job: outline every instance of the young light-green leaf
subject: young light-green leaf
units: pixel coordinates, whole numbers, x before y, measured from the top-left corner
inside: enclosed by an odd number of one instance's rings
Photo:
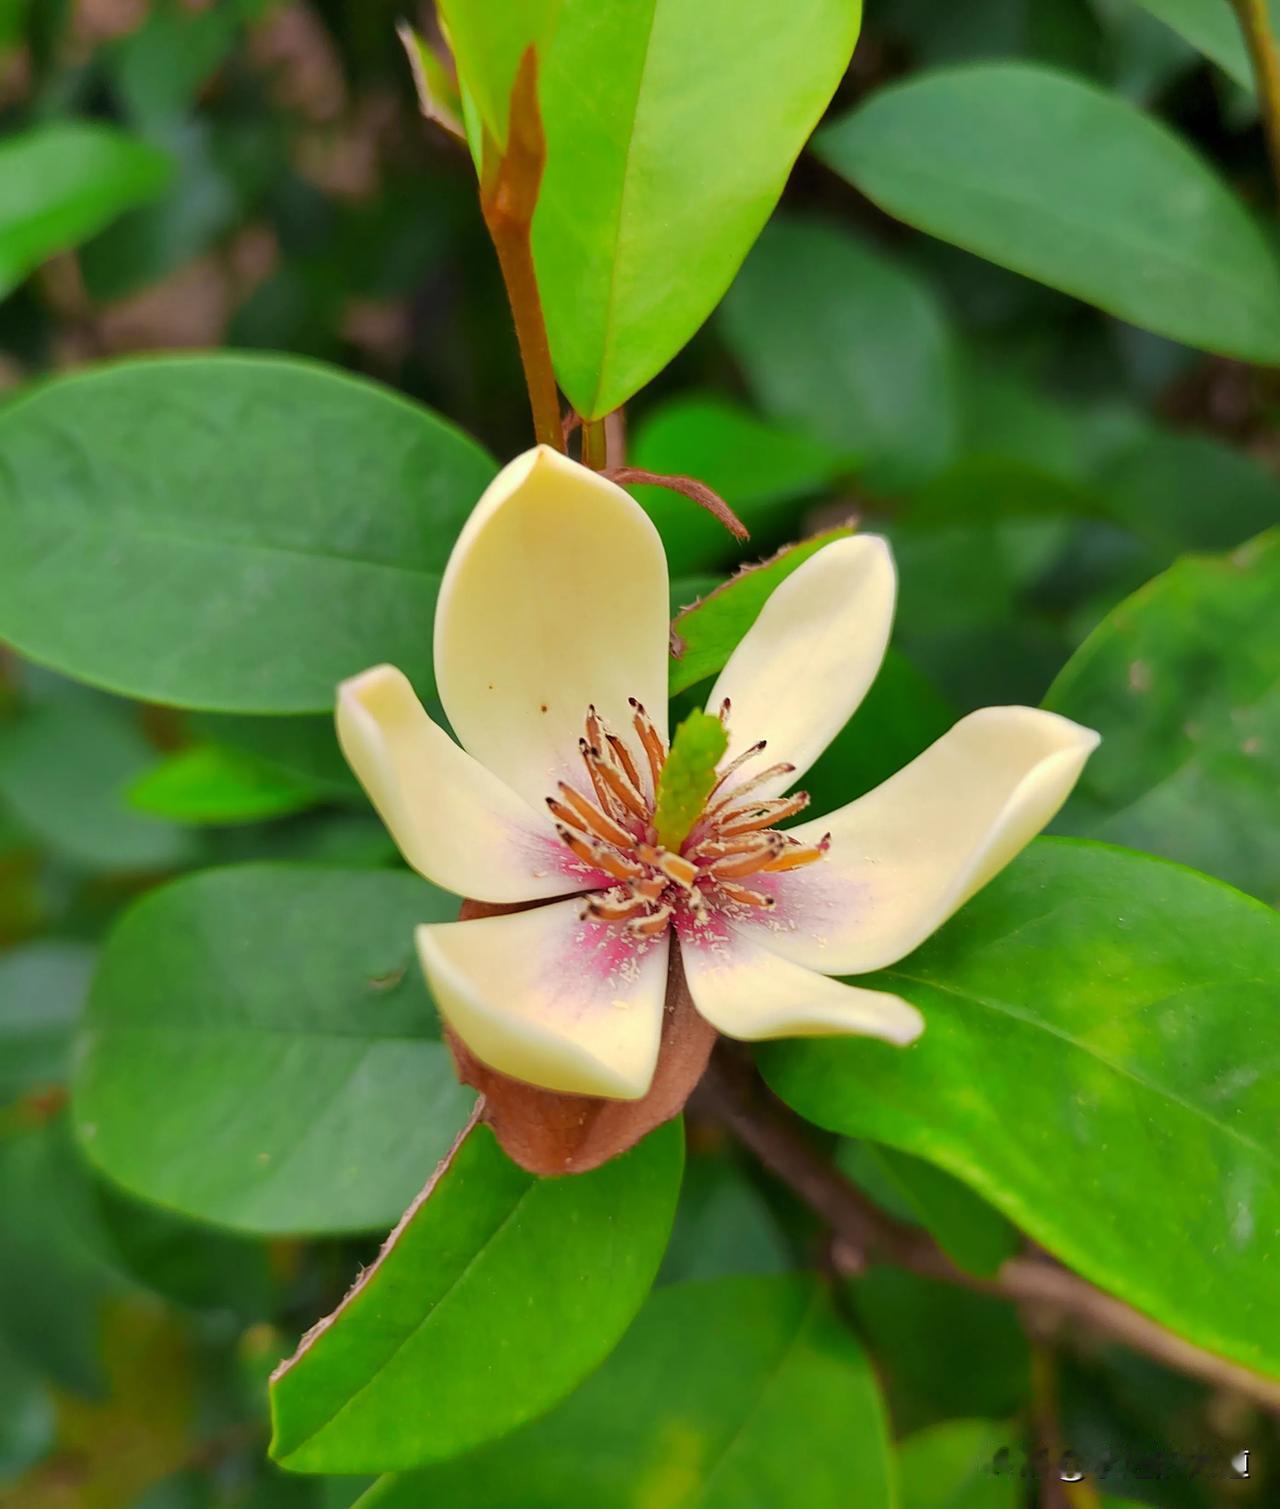
[[[128,801],[139,810],[180,823],[201,824],[231,824],[261,821],[299,811],[322,799],[324,792],[306,779],[239,749],[210,744],[193,745],[162,757],[128,787]]]
[[[540,97],[548,157],[534,227],[535,259],[557,375],[572,405],[588,419],[610,413],[652,378],[692,336],[724,293],[780,196],[793,163],[825,109],[850,59],[861,19],[857,0],[617,0],[562,0],[553,36],[540,55]]]
[[[66,121],[37,126],[11,135],[0,147],[0,298],[50,255],[73,248],[98,231],[125,210],[154,198],[163,190],[171,174],[170,159],[147,143],[102,124]]]
[[[975,63],[919,76],[885,89],[822,134],[816,148],[824,160],[889,213],[926,232],[1084,300],[1143,328],[1202,349],[1270,365],[1280,360],[1280,270],[1272,248],[1238,200],[1199,156],[1168,129],[1124,100],[1063,73],[1026,63]]]
[[[78,1045],[73,1107],[76,1131],[88,1153],[118,1184],[144,1198],[195,1217],[252,1233],[335,1232],[376,1229],[392,1223],[464,1124],[473,1096],[458,1085],[412,949],[414,925],[456,917],[456,901],[408,873],[259,865],[207,871],[150,894],[127,914],[108,941]]]
[[[464,1509],[591,1509],[627,1505],[669,1509],[852,1509],[889,1509],[897,1503],[885,1416],[873,1371],[852,1330],[837,1317],[820,1285],[807,1276],[782,1275],[683,1282],[657,1291],[602,1369],[552,1415],[480,1451],[404,1477],[386,1479],[359,1501],[359,1509],[420,1509],[425,1504]]]
[[[895,991],[922,1009],[927,1030],[908,1052],[864,1040],[814,1040],[767,1046],[762,1062],[773,1088],[806,1117],[831,1130],[874,1138],[935,1162],[968,1183],[1039,1243],[1092,1281],[1202,1346],[1273,1376],[1280,1375],[1280,1339],[1256,1319],[1273,1304],[1273,1234],[1280,1225],[1280,1165],[1274,1152],[1280,1082],[1265,1069],[1280,1053],[1274,983],[1280,975],[1280,915],[1219,882],[1154,858],[1081,841],[1043,838],[970,902],[942,931],[901,964],[857,982]]]
[[[272,357],[224,355],[135,360],[53,380],[0,413],[0,444],[6,463],[0,482],[0,634],[30,657],[97,685],[157,702],[229,712],[331,711],[336,682],[383,660],[400,666],[423,694],[431,693],[430,631],[436,589],[456,533],[494,472],[480,447],[433,414],[374,384],[317,365]]]
[[[521,1170],[503,1155],[488,1127],[476,1124],[450,1154],[393,1233],[378,1260],[325,1325],[310,1334],[272,1382],[273,1456],[292,1471],[327,1473],[397,1470],[465,1452],[544,1412],[602,1361],[626,1328],[648,1292],[668,1238],[681,1176],[684,1138],[678,1120],[660,1128],[627,1153],[586,1174],[540,1179]]]
[[[655,806],[655,824],[659,845],[676,853],[700,814],[715,783],[717,766],[726,751],[728,740],[726,728],[719,717],[695,710],[678,727],[659,778]]]

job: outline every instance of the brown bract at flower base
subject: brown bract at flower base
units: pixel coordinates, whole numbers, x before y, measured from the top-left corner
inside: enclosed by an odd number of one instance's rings
[[[548,1091],[515,1079],[484,1065],[446,1025],[445,1035],[460,1080],[478,1090],[483,1098],[482,1120],[489,1124],[507,1155],[529,1172],[543,1176],[587,1172],[630,1148],[656,1127],[678,1115],[702,1077],[718,1033],[695,1009],[684,979],[679,950],[670,951],[664,1019],[657,1064],[650,1090],[639,1100],[618,1100]],[[525,910],[520,905],[501,905],[465,900],[460,911],[461,922]]]

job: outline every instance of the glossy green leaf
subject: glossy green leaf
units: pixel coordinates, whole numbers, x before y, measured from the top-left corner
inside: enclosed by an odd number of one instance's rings
[[[413,953],[413,926],[455,917],[457,901],[407,873],[333,870],[280,865],[210,870],[149,895],[129,912],[109,940],[93,989],[77,1058],[73,1108],[77,1133],[95,1163],[130,1192],[186,1214],[249,1232],[326,1232],[376,1229],[394,1221],[463,1125],[472,1096],[458,1085]]]
[[[769,413],[858,458],[871,488],[893,490],[925,480],[948,460],[956,442],[957,406],[950,335],[936,297],[927,283],[831,222],[781,219],[770,226],[746,262],[727,299],[720,319],[724,334],[759,403]]]
[[[797,503],[818,493],[849,467],[847,456],[792,425],[773,423],[718,395],[693,393],[676,398],[652,411],[637,425],[629,447],[629,464],[654,472],[689,475],[707,484],[731,506],[752,534],[752,551],[770,548],[794,526]],[[639,485],[629,487],[661,532],[672,574],[695,572],[735,560],[742,548],[714,517],[682,495],[660,487]]]
[[[163,189],[171,173],[168,158],[147,144],[113,128],[95,123],[65,121],[38,126],[9,136],[0,147],[0,296],[4,295],[46,258],[79,245],[126,209],[153,198]]]
[[[306,363],[265,357],[205,356],[139,360],[55,380],[0,413],[0,440],[7,462],[0,484],[0,633],[32,658],[99,685],[155,701],[231,712],[317,712],[330,709],[337,681],[382,660],[399,665],[425,695],[431,692],[430,642],[435,591],[457,531],[492,475],[492,465],[477,446],[435,416],[375,385]]]
[[[95,952],[90,945],[67,939],[45,938],[22,944],[0,956],[0,1106],[27,1091],[65,1083],[69,1067],[71,1035],[87,996]]]
[[[673,633],[680,647],[670,664],[670,694],[674,696],[718,672],[759,614],[769,596],[786,577],[820,548],[852,532],[849,527],[839,527],[784,549],[763,563],[747,566],[699,600],[684,608],[673,620]]]
[[[997,1455],[1002,1449],[1022,1446],[1016,1427],[989,1421],[960,1419],[945,1422],[912,1434],[899,1445],[899,1463],[902,1491],[902,1509],[1020,1509],[1025,1485],[1019,1478],[1017,1465],[1002,1473],[995,1472]]]
[[[1276,905],[1280,899],[1280,538],[1275,531],[1225,557],[1185,558],[1117,607],[1072,657],[1050,690],[1045,705],[1099,729],[1105,736],[1061,822],[1066,829],[1147,849],[1210,871]]]
[[[1064,1262],[1188,1338],[1261,1371],[1280,1375],[1280,1343],[1258,1320],[1273,1303],[1270,1245],[1280,1219],[1280,1170],[1273,1151],[1280,1082],[1267,1068],[1280,1054],[1274,985],[1280,966],[1280,915],[1207,877],[1138,854],[1070,840],[1040,840],[902,964],[861,981],[901,993],[925,1014],[925,1035],[907,1052],[852,1038],[770,1046],[762,1058],[773,1087],[808,1119],[848,1135],[868,1136],[934,1161],[970,1185]]]
[[[845,1143],[840,1150],[839,1165],[876,1202],[896,1217],[927,1229],[958,1265],[979,1276],[993,1276],[1005,1259],[1019,1250],[1022,1241],[1017,1229],[969,1188],[939,1167],[895,1148],[869,1142]]]
[[[606,1357],[645,1299],[669,1235],[684,1158],[680,1123],[671,1121],[624,1155],[587,1174],[540,1180],[510,1163],[485,1125],[474,1125],[413,1204],[373,1266],[322,1329],[312,1333],[272,1382],[273,1456],[291,1470],[322,1473],[396,1470],[461,1453],[521,1425],[556,1402]]]
[[[720,300],[777,201],[795,159],[821,116],[849,62],[860,24],[860,0],[767,0],[745,8],[736,0],[624,0],[602,7],[597,0],[564,0],[539,75],[548,157],[534,224],[534,254],[558,379],[573,406],[586,417],[599,417],[618,407],[655,375],[690,338]]]
[[[135,808],[181,823],[220,824],[260,821],[296,812],[315,804],[325,793],[315,785],[275,765],[233,748],[209,744],[189,746],[161,758],[128,787],[128,799]]]
[[[836,1317],[819,1285],[810,1278],[777,1276],[687,1282],[657,1291],[602,1369],[552,1415],[481,1451],[405,1477],[385,1479],[360,1501],[360,1509],[417,1509],[429,1503],[453,1509],[589,1509],[626,1504],[668,1509],[736,1509],[758,1504],[775,1509],[888,1509],[897,1504],[884,1417],[873,1374],[851,1331]]]
[[[928,74],[888,88],[823,134],[817,147],[822,158],[890,214],[940,238],[1091,303],[1122,319],[1194,347],[1265,363],[1280,361],[1280,266],[1258,227],[1209,167],[1168,129],[1117,97],[1059,72],[1017,63],[982,63]]]
[[[200,713],[190,719],[192,733],[221,746],[231,746],[335,797],[353,797],[363,806],[364,797],[338,746],[332,710],[319,715],[287,717],[259,717]]]
[[[0,801],[28,831],[66,861],[88,870],[126,873],[169,869],[192,858],[189,835],[153,815],[130,808],[126,789],[155,757],[137,722],[136,710],[100,698],[73,694],[31,704],[0,725]]]

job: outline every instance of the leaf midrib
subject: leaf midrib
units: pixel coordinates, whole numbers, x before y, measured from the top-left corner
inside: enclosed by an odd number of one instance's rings
[[[1050,1035],[1089,1057],[1105,1068],[1212,1127],[1256,1156],[1262,1162],[1280,1170],[1280,1154],[1266,1148],[1227,1123],[1216,1119],[1211,1112],[1101,1052],[1096,1045],[1009,1003],[941,984],[935,980],[897,970],[888,970],[885,977],[925,987],[967,1005],[975,1004]],[[1266,988],[1266,982],[1260,979],[1245,978],[1236,983]],[[1217,981],[1200,981],[1200,985],[1212,985]]]
[[[365,1382],[305,1433],[282,1461],[295,1456],[309,1443],[314,1441],[362,1398],[380,1379],[396,1358],[432,1320],[519,1212],[527,1198],[538,1186],[535,1180],[523,1190],[506,1213],[464,1265],[454,1276],[432,1305],[396,1342],[392,1349],[381,1357]],[[376,1273],[370,1283],[377,1284]]]
[[[977,200],[996,205],[1012,206],[1023,211],[1030,209],[1042,218],[1074,232],[1083,231],[1094,239],[1118,248],[1138,263],[1144,258],[1156,261],[1201,284],[1207,282],[1250,309],[1264,327],[1280,328],[1280,299],[1270,305],[1256,301],[1246,287],[1246,297],[1241,298],[1241,285],[1238,280],[1220,277],[1216,262],[1207,268],[1171,254],[1169,243],[1099,232],[1087,223],[1065,213],[1056,202],[1039,203],[987,184],[978,184],[970,178],[966,183]],[[918,158],[897,164],[897,178],[914,177],[926,185],[954,186],[954,176],[919,164]],[[950,231],[940,232],[931,228],[939,222],[931,216],[927,224],[924,218],[909,221],[934,236],[971,251],[976,250],[972,236],[956,237]],[[1062,288],[1074,296],[1115,314],[1114,300],[1108,295],[1105,301],[1091,291],[1086,294],[1076,293],[1079,283],[1071,286],[1064,282]],[[1002,264],[1036,281],[1046,281],[1040,271],[1029,271],[1025,258],[1010,258]],[[900,219],[899,210],[890,208],[890,196],[883,197],[856,183],[870,197]],[[828,145],[821,155],[843,174],[846,169],[834,160],[835,155]],[[1280,293],[1279,278],[1274,287]]]

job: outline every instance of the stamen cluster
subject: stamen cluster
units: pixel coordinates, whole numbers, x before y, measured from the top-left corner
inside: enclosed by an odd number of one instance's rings
[[[803,844],[773,826],[806,809],[809,799],[802,791],[780,799],[753,796],[765,782],[793,773],[795,766],[777,762],[740,781],[739,772],[763,753],[767,742],[762,739],[719,770],[705,806],[676,853],[659,845],[655,817],[659,786],[668,751],[643,705],[631,698],[632,726],[641,757],[590,707],[579,747],[590,795],[566,781],[558,784],[558,796],[546,798],[559,837],[584,865],[613,878],[617,884],[593,893],[584,904],[583,917],[619,925],[636,938],[660,937],[678,912],[684,911],[697,923],[705,922],[711,910],[738,907],[771,910],[776,897],[760,886],[760,878],[799,868],[820,859],[829,846],[829,836],[816,845]],[[726,698],[718,715],[727,728],[730,706]]]

